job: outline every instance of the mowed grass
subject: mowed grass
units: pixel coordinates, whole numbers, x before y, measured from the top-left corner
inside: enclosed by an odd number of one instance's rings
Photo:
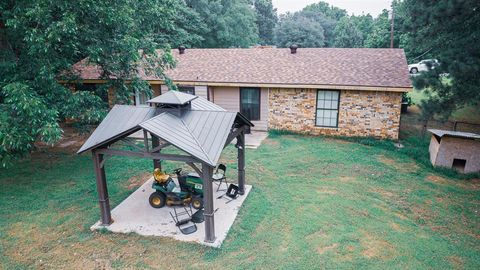
[[[480,268],[480,179],[461,179],[450,173],[439,172],[422,162],[418,163],[407,155],[408,149],[400,151],[329,138],[288,135],[273,135],[257,150],[247,150],[247,181],[253,188],[220,250],[160,237],[144,237],[133,234],[116,234],[104,232],[91,232],[88,228],[100,218],[92,162],[90,155],[54,154],[47,160],[44,154],[0,172],[0,269],[43,268],[47,269],[144,268],[171,269],[289,269],[350,268],[370,269],[403,268],[413,269]],[[151,169],[151,161],[113,157],[106,162],[111,204],[116,206],[147,178]],[[227,163],[230,179],[235,176],[235,148],[229,145],[221,159]],[[171,169],[181,164],[168,163],[167,168]]]
[[[453,121],[465,122],[475,124],[480,124],[480,106],[465,106],[457,110],[452,113],[448,120]],[[413,91],[409,92],[409,96],[412,98],[412,102],[418,106],[421,102],[427,98],[426,93],[421,90],[414,89]],[[412,110],[416,113],[420,112],[420,108],[416,108]]]

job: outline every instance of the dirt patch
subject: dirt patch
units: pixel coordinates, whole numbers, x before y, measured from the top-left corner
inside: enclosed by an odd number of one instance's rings
[[[321,255],[330,250],[336,249],[339,245],[338,243],[334,243],[334,244],[328,246],[322,247],[317,247],[317,253]]]
[[[368,232],[364,232],[362,238],[360,239],[362,248],[363,248],[362,255],[368,258],[375,258],[385,260],[392,259],[395,255],[395,250],[393,245],[384,239],[379,238],[373,235]]]
[[[398,232],[402,232],[406,231],[402,228],[402,226],[397,223],[396,223],[392,221],[390,221],[389,224],[392,229]]]
[[[316,189],[317,193],[321,194],[334,195],[338,193],[338,191],[327,187],[320,187]]]
[[[268,145],[277,146],[279,145],[279,142],[276,140],[270,139],[268,138],[264,140],[263,143],[264,144]]]
[[[356,178],[352,176],[341,176],[338,178],[340,182],[346,183],[347,182],[352,182],[356,181]]]
[[[372,188],[371,191],[379,194],[383,197],[388,199],[392,199],[391,198],[395,197],[395,195],[394,193],[381,188]]]
[[[480,190],[480,179],[474,178],[476,179],[466,180],[452,180],[436,175],[428,175],[426,178],[427,181],[440,185],[448,185],[458,187],[465,190],[476,191]]]
[[[463,269],[463,262],[462,258],[461,258],[457,256],[451,256],[447,257],[447,259],[450,263],[453,269]]]
[[[129,180],[125,182],[125,186],[128,190],[132,190],[137,188],[141,186],[145,181],[149,179],[153,175],[150,173],[142,173],[142,174],[134,176],[128,179]]]
[[[437,175],[428,175],[426,178],[427,181],[437,184],[445,185],[449,184],[450,181],[444,178]]]
[[[398,171],[405,173],[412,173],[418,171],[419,167],[415,162],[410,162],[406,163],[402,162],[399,162],[396,160],[382,155],[377,157],[377,160],[382,163],[394,168]]]

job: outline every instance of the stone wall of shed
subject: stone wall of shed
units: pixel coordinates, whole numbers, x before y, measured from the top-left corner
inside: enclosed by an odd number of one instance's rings
[[[402,93],[398,92],[341,90],[340,94],[338,128],[322,127],[315,126],[316,103],[317,89],[287,89],[281,88],[275,89],[271,88],[269,94],[269,129],[277,129],[315,135],[367,136],[388,139],[398,139],[399,128],[400,124],[400,112]]]

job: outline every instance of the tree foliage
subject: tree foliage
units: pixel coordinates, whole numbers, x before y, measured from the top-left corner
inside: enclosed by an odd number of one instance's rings
[[[460,1],[442,0],[435,1],[431,0],[420,1],[406,0],[403,3],[409,23],[403,25],[403,31],[410,33],[409,46],[416,46],[419,51],[427,52],[439,60],[441,65],[427,73],[422,74],[414,79],[414,85],[418,88],[426,90],[429,95],[428,99],[420,104],[425,117],[436,115],[446,118],[455,110],[466,105],[480,106],[480,92],[479,88],[480,82],[480,54],[478,48],[478,44],[480,40],[480,2],[473,0],[464,0]],[[448,77],[442,76],[447,73]]]
[[[324,47],[324,31],[320,24],[302,14],[288,14],[281,16],[278,24],[275,30],[275,42],[278,47],[288,47],[293,44],[295,44],[301,47]]]
[[[118,102],[130,103],[134,89],[142,83],[127,83],[128,80],[138,81],[136,72],[140,64],[145,65],[148,70],[162,76],[163,69],[173,64],[168,52],[168,44],[174,43],[173,38],[183,37],[189,26],[179,23],[178,12],[185,11],[182,2],[171,0],[149,0],[145,1],[123,0],[112,0],[100,1],[88,0],[68,1],[64,0],[54,1],[45,0],[31,1],[7,0],[0,2],[0,25],[4,26],[3,31],[7,42],[1,53],[0,80],[0,163],[4,165],[32,150],[36,140],[51,143],[59,139],[62,133],[59,123],[64,118],[75,118],[80,121],[94,123],[101,120],[106,110],[106,106],[99,96],[92,92],[73,92],[58,81],[67,79],[65,71],[70,69],[71,65],[84,58],[88,58],[89,62],[101,65],[103,72],[102,77],[108,80],[107,86],[116,86]],[[198,41],[198,37],[192,36],[184,38],[193,42]],[[167,49],[165,53],[157,54],[155,50],[161,48]],[[143,90],[148,91],[147,86],[143,83]]]
[[[202,19],[203,23],[208,26],[201,34],[204,40],[198,47],[211,48],[246,47],[256,44],[258,41],[258,30],[256,22],[256,14],[249,0],[187,0],[187,5],[193,9]]]
[[[258,29],[260,43],[263,45],[269,45],[273,44],[274,38],[274,29],[278,19],[277,17],[276,10],[273,5],[271,0],[254,0],[254,6],[256,13],[256,21]]]
[[[344,17],[340,19],[335,28],[334,34],[335,34],[334,46],[342,48],[355,48],[363,46],[363,35],[361,31],[357,27],[354,23],[352,19],[348,17]]]

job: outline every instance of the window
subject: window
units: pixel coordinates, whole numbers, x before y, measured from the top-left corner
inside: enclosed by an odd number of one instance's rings
[[[149,105],[145,102],[150,99],[150,97],[147,93],[138,91],[136,91],[135,98],[135,105],[138,106],[147,106]]]
[[[260,120],[260,89],[258,88],[240,88],[240,111],[247,119],[252,120]]]
[[[195,88],[192,86],[177,86],[178,90],[178,91],[189,94],[194,95],[195,95]]]
[[[316,126],[331,127],[338,127],[338,121],[339,99],[339,91],[330,91],[318,90],[317,93],[316,122]]]

